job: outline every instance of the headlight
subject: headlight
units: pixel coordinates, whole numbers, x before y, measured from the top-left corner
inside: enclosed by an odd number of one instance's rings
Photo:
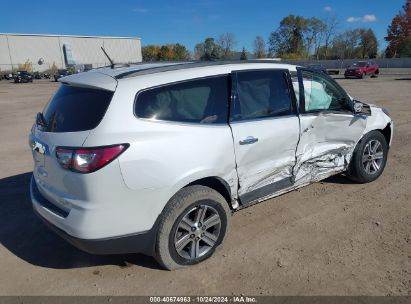
[[[390,117],[389,111],[385,108],[381,108],[382,111],[389,117]]]

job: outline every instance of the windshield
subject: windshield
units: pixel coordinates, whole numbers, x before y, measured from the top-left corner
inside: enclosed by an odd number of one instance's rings
[[[61,74],[66,74],[67,72],[67,70],[58,70],[58,73]]]
[[[97,89],[74,87],[62,85],[44,109],[43,114],[46,125],[46,131],[51,132],[74,132],[90,130],[95,128],[101,121],[108,107],[113,95],[113,92]]]
[[[357,62],[352,65],[354,67],[362,67],[366,66],[367,62]]]

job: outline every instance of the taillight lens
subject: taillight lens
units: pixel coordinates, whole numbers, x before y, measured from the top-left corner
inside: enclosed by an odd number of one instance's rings
[[[72,149],[58,148],[56,151],[57,158],[60,164],[63,168],[70,169],[71,167],[72,162],[73,150]]]
[[[57,159],[59,163],[63,168],[82,173],[89,173],[98,170],[106,165],[112,161],[128,148],[128,144],[120,144],[118,145],[101,147],[91,148],[90,149],[86,148],[79,149],[73,148],[57,148],[56,153]]]

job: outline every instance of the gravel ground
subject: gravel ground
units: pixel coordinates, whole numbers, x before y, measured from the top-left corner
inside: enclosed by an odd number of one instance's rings
[[[160,270],[154,259],[140,255],[114,256],[93,256],[77,250],[53,234],[33,215],[28,194],[28,184],[32,168],[32,160],[27,141],[27,136],[36,112],[40,111],[56,89],[58,84],[46,80],[36,81],[32,84],[16,84],[4,81],[0,82],[0,235],[0,295],[230,295],[234,294],[257,295],[411,295],[411,172],[411,75],[400,75],[361,80],[338,80],[349,93],[358,99],[386,107],[395,121],[394,139],[385,173],[375,182],[364,185],[354,184],[339,175],[243,210],[233,215],[231,231],[223,247],[210,259],[201,265],[172,272]]]

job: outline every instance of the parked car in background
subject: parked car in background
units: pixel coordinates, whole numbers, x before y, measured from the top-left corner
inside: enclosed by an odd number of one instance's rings
[[[330,75],[339,75],[340,71],[337,69],[327,69],[327,74]]]
[[[323,65],[319,64],[309,64],[308,66],[307,64],[307,68],[311,69],[312,70],[317,71],[322,73],[327,74],[327,70]]]
[[[15,79],[14,78],[13,74],[9,73],[11,74],[5,74],[3,75],[4,79],[9,80]]]
[[[58,80],[59,79],[66,76],[70,75],[69,71],[66,69],[59,69],[55,75],[54,74],[54,79],[56,83]]]
[[[41,74],[38,72],[34,72],[32,76],[33,76],[34,79],[41,79]]]
[[[344,74],[345,78],[355,77],[358,78],[363,78],[367,76],[369,76],[376,77],[379,73],[379,68],[378,64],[374,61],[358,61],[346,69]]]
[[[309,69],[321,72],[325,74],[332,75],[337,75],[339,74],[339,70],[337,69],[327,69],[324,65],[320,64],[310,64],[306,66],[308,67],[306,68],[310,68]]]
[[[33,76],[31,74],[26,71],[18,71],[14,76],[14,82],[17,83],[24,83],[33,82]]]
[[[220,63],[151,63],[119,68],[103,68],[65,77],[55,95],[38,115],[28,136],[35,165],[30,186],[33,209],[50,228],[74,245],[88,252],[106,254],[139,252],[154,256],[164,268],[171,269],[196,264],[210,257],[223,240],[228,229],[232,212],[343,172],[351,179],[362,184],[376,180],[384,171],[392,136],[393,122],[386,109],[353,100],[338,83],[324,73],[290,65],[257,61]]]

